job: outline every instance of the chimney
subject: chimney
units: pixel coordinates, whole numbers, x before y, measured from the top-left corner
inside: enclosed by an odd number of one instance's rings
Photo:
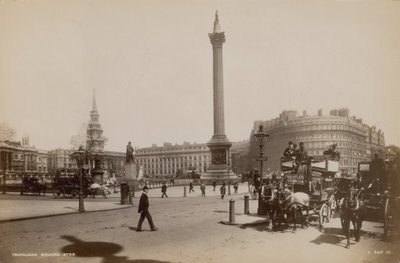
[[[324,110],[320,109],[318,111],[318,116],[322,116],[323,115],[323,111]]]

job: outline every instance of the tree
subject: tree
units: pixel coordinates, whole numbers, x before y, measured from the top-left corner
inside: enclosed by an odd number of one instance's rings
[[[10,141],[14,140],[16,133],[15,129],[9,126],[7,123],[3,122],[1,123],[0,124],[0,141],[6,141],[6,140]]]
[[[386,146],[386,150],[388,150],[388,149],[394,153],[400,153],[400,147],[393,145],[388,145],[390,146]]]
[[[80,128],[77,134],[72,136],[70,139],[70,144],[72,145],[72,149],[75,151],[79,149],[80,146],[86,148],[86,141],[87,137],[86,132],[87,123],[83,123]]]

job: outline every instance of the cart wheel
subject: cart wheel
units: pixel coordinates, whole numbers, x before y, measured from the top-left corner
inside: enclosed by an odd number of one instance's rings
[[[64,197],[64,189],[61,187],[60,187],[56,189],[53,193],[54,198],[60,198]]]
[[[75,199],[79,197],[79,191],[77,190],[72,190],[71,193],[71,198]]]
[[[391,213],[390,208],[391,210],[389,199],[386,199],[385,203],[384,218],[384,236],[385,238],[388,237],[389,233],[389,227],[390,211]]]
[[[329,215],[330,217],[329,208],[328,206],[325,202],[321,207],[319,211],[319,219],[320,227],[324,227],[323,226],[325,222],[329,222]]]

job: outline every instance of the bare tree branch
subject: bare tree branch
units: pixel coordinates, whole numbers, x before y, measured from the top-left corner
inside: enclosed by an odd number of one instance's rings
[[[15,139],[16,132],[14,128],[10,127],[7,123],[3,122],[1,123],[0,124],[0,140],[4,141],[7,140],[11,141]]]

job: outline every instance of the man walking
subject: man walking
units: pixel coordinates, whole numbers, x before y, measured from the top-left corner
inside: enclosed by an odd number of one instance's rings
[[[224,197],[226,193],[226,185],[224,181],[221,187],[220,186],[221,199],[224,199]]]
[[[234,193],[237,194],[238,192],[238,182],[235,182],[233,187],[234,189]]]
[[[166,183],[164,182],[161,188],[162,194],[161,198],[163,198],[165,196],[167,199],[168,197],[166,193],[167,189]]]
[[[148,187],[146,186],[143,187],[143,192],[142,194],[139,202],[138,213],[142,213],[141,214],[136,230],[137,232],[142,231],[142,224],[145,218],[147,218],[148,221],[151,228],[151,231],[156,231],[159,229],[157,228],[156,228],[154,224],[150,213],[149,212],[149,202],[147,194],[148,190]]]
[[[189,187],[189,193],[194,192],[193,184],[194,183],[190,182]]]
[[[206,195],[206,187],[204,181],[202,184],[201,182],[200,188],[202,197],[205,197]]]
[[[217,185],[216,181],[213,181],[212,186],[213,184],[213,190],[215,193],[216,185]]]

